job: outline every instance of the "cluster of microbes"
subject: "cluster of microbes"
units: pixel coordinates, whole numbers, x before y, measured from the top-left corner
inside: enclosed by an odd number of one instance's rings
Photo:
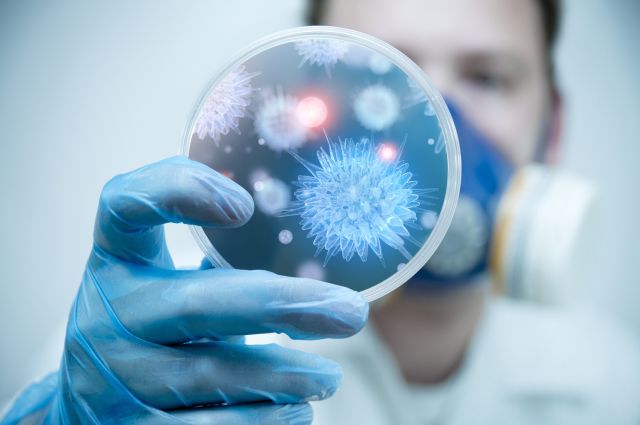
[[[252,117],[258,143],[276,152],[287,152],[306,168],[308,175],[300,175],[294,185],[298,187],[292,195],[288,184],[259,169],[250,176],[256,208],[264,214],[275,217],[299,216],[301,229],[313,240],[317,255],[324,251],[324,264],[313,261],[300,265],[297,275],[319,279],[324,277],[324,266],[333,257],[339,255],[347,262],[357,255],[364,263],[370,250],[384,264],[382,246],[387,245],[408,259],[412,258],[404,243],[409,242],[420,248],[421,244],[411,236],[409,228],[433,229],[438,215],[423,208],[425,195],[430,191],[417,188],[408,164],[400,159],[403,147],[393,143],[376,143],[373,138],[343,139],[333,143],[326,134],[326,145],[317,150],[317,164],[299,156],[297,150],[326,125],[329,112],[327,102],[319,96],[310,95],[299,97],[280,88],[252,87],[252,81],[259,73],[248,71],[241,65],[220,81],[209,94],[195,123],[194,134],[201,139],[208,137],[218,144],[221,137],[232,131],[240,134],[240,119]],[[351,96],[353,114],[362,127],[373,133],[388,130],[398,121],[403,107],[424,103],[426,116],[436,115],[431,104],[421,89],[408,79],[409,98],[401,99],[393,89],[379,81],[356,89]],[[381,76],[390,72],[394,66],[385,56],[340,40],[324,39],[311,39],[295,42],[293,47],[300,58],[299,65],[325,68],[328,78],[339,62],[356,67],[368,67],[372,73]],[[293,243],[294,233],[288,229],[281,229],[277,240],[284,245]],[[427,143],[441,150],[442,140],[429,139]],[[231,146],[226,146],[224,152],[231,153]]]
[[[302,146],[325,122],[328,116],[328,106],[324,100],[315,96],[298,97],[279,88],[253,88],[251,82],[259,73],[246,71],[244,66],[240,66],[217,84],[209,94],[196,121],[194,131],[200,139],[209,137],[216,142],[231,131],[239,133],[239,120],[250,116],[254,117],[254,128],[262,143],[276,151],[285,151]],[[352,97],[352,109],[358,121],[364,128],[373,132],[387,130],[397,122],[403,107],[409,107],[421,103],[425,104],[425,115],[434,116],[436,112],[424,92],[412,79],[406,78],[410,95],[401,100],[393,89],[379,81],[356,89]],[[324,67],[329,75],[339,61],[354,67],[366,67],[375,74],[382,75],[390,72],[394,65],[382,54],[340,40],[326,39],[308,39],[294,43],[294,49],[301,58],[300,65]],[[439,140],[435,147],[436,153],[442,151],[443,141]]]

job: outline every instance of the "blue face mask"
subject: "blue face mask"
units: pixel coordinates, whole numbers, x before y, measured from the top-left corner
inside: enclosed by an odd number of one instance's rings
[[[472,281],[487,270],[490,242],[498,203],[514,171],[514,166],[485,136],[470,123],[452,103],[447,102],[457,130],[461,150],[462,170],[460,197],[452,223],[443,241],[432,257],[407,285],[409,289],[449,289],[464,285]]]

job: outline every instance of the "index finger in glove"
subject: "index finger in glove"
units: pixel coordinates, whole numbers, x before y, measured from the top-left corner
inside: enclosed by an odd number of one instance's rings
[[[205,165],[180,156],[176,156],[115,177],[106,184],[101,194],[94,232],[95,244],[111,254],[134,263],[156,266],[166,264],[166,248],[162,228],[157,226],[169,222],[208,226],[237,227],[248,221],[253,213],[253,201],[250,195],[238,185]]]

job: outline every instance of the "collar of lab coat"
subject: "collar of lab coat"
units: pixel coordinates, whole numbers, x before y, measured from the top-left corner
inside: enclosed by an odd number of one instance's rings
[[[640,389],[640,369],[637,365],[640,352],[634,340],[614,323],[590,312],[581,313],[500,299],[491,299],[461,367],[451,380],[435,387],[436,391],[444,387],[444,401],[435,417],[429,412],[435,410],[430,402],[430,386],[418,391],[407,384],[389,350],[370,323],[360,334],[348,339],[294,342],[295,347],[316,352],[339,362],[344,368],[344,384],[333,399],[314,407],[320,413],[329,413],[329,420],[321,423],[424,424],[429,423],[466,424],[523,423],[524,418],[547,418],[557,413],[573,419],[553,423],[637,423],[626,419],[640,417],[640,408],[630,400]],[[541,419],[529,423],[551,423]],[[613,416],[619,417],[617,421],[607,421]]]
[[[488,307],[471,344],[464,368],[466,373],[474,375],[482,375],[485,382],[493,377],[508,396],[580,400],[585,399],[596,389],[603,378],[600,371],[593,367],[600,363],[594,362],[602,348],[590,343],[588,324],[581,321],[578,315],[568,310],[497,298],[493,298],[487,303]]]
[[[565,399],[579,400],[588,396],[599,384],[603,378],[599,370],[593,368],[594,358],[602,348],[589,343],[589,325],[582,326],[568,313],[560,310],[496,298],[489,299],[486,310],[459,370],[451,379],[463,387],[472,381],[475,390],[481,384],[485,384],[487,389],[503,392],[508,396]],[[323,350],[327,355],[337,359],[349,357],[365,364],[372,371],[379,371],[385,375],[387,387],[391,381],[395,390],[407,385],[393,356],[370,322],[362,332],[350,341],[339,341],[328,346],[329,352]]]

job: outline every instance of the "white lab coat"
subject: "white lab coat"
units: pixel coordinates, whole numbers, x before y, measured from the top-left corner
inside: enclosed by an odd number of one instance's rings
[[[604,319],[574,311],[560,311],[519,302],[498,299],[491,302],[459,372],[447,382],[436,386],[418,388],[407,385],[391,355],[370,324],[356,337],[345,340],[305,342],[288,342],[290,346],[316,352],[340,362],[344,370],[344,384],[330,400],[314,403],[315,425],[361,424],[374,425],[442,425],[523,424],[640,425],[640,350],[635,340],[621,329]]]

